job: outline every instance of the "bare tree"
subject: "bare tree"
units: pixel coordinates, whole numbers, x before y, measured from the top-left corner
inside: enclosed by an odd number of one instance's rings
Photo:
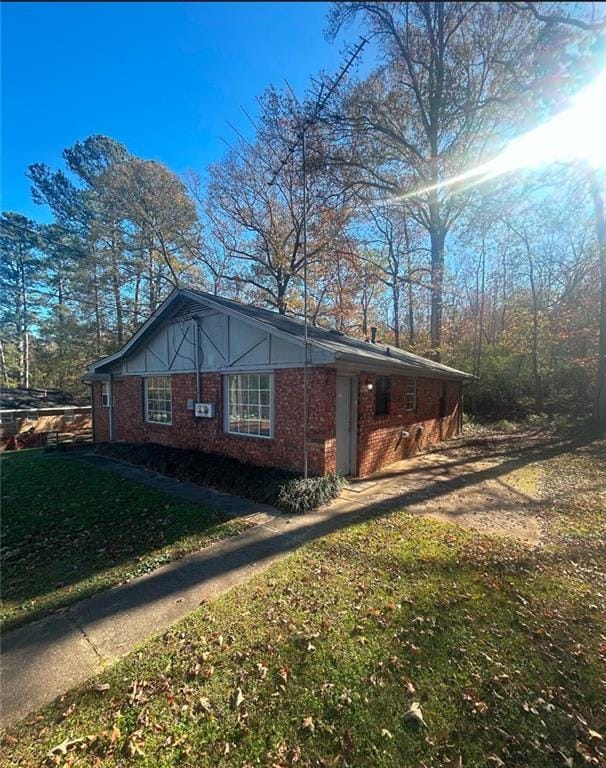
[[[212,224],[212,235],[232,261],[233,269],[230,279],[244,281],[248,286],[252,296],[284,313],[298,310],[300,279],[303,268],[302,178],[300,158],[290,150],[297,133],[297,106],[291,96],[281,95],[271,88],[261,101],[263,113],[257,129],[257,137],[253,144],[242,138],[224,161],[211,167],[206,212]],[[310,131],[309,143],[312,159],[308,176],[307,204],[308,264],[310,270],[338,248],[347,248],[341,241],[349,214],[341,192],[317,167],[318,145],[322,138]]]
[[[333,115],[339,150],[332,161],[351,170],[350,181],[395,196],[409,195],[408,200],[411,212],[428,237],[431,275],[431,342],[435,357],[440,358],[446,237],[466,205],[468,197],[460,188],[455,195],[439,185],[480,160],[497,125],[502,123],[502,107],[515,96],[529,38],[529,26],[515,9],[500,3],[409,2],[397,3],[355,2],[335,5],[330,31],[334,34],[354,16],[363,16],[378,44],[384,63],[364,81],[352,87],[339,112]]]

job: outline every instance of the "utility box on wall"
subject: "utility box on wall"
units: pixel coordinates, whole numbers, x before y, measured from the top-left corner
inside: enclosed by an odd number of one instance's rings
[[[214,417],[215,413],[215,403],[202,403],[196,402],[194,408],[194,416],[201,418],[210,418]]]

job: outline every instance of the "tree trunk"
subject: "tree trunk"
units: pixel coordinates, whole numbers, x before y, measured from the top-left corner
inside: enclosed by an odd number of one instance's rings
[[[117,264],[113,264],[111,277],[114,299],[116,315],[116,327],[117,341],[119,345],[123,345],[123,313],[122,300],[120,290],[120,281]]]
[[[444,257],[444,234],[436,229],[430,232],[431,248],[431,313],[430,322],[432,355],[436,361],[440,361],[441,357],[441,339],[443,304]]]
[[[395,281],[392,287],[393,313],[394,333],[394,343],[396,348],[400,348],[400,289],[398,284]]]
[[[477,285],[477,314],[476,337],[476,345],[474,365],[474,375],[479,377],[481,372],[482,351],[482,347],[484,331],[484,315],[485,293],[485,248],[483,243],[480,261]]]
[[[140,305],[140,295],[141,275],[138,270],[135,283],[133,305],[132,322],[133,328],[137,327],[139,323]]]
[[[95,330],[96,352],[97,356],[101,356],[101,317],[99,301],[98,268],[95,260],[93,271],[94,306],[95,322]]]
[[[21,297],[21,309],[22,313],[21,320],[21,385],[27,389],[30,387],[30,353],[29,328],[27,290],[25,274],[25,268],[23,259],[21,259],[20,267]]]
[[[6,367],[6,361],[4,352],[4,348],[1,338],[0,340],[0,362],[2,369],[2,375],[4,383],[7,388],[9,384],[8,373]]]
[[[543,396],[543,384],[540,372],[539,359],[539,302],[534,275],[534,269],[531,255],[528,250],[529,272],[532,296],[532,310],[533,314],[532,331],[532,364],[535,395],[535,408],[538,414],[542,414],[544,409]]]
[[[590,174],[590,187],[594,208],[600,268],[600,307],[599,328],[598,359],[593,413],[595,421],[603,425],[606,424],[606,214],[603,197],[595,173]]]

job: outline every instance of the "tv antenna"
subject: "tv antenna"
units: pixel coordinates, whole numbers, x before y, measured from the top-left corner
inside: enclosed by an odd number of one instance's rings
[[[367,38],[361,37],[357,44],[346,53],[347,57],[335,77],[319,83],[314,80],[319,89],[313,95],[313,100],[299,117],[299,123],[295,140],[273,174],[269,184],[274,185],[279,174],[299,147],[301,151],[303,196],[302,203],[302,220],[303,230],[302,234],[303,262],[304,316],[304,359],[303,372],[304,378],[303,385],[304,389],[303,404],[303,452],[304,478],[308,479],[308,376],[309,354],[308,331],[308,292],[307,285],[308,281],[307,260],[307,146],[306,133],[308,129],[318,122],[326,105],[368,42]],[[296,97],[288,85],[295,100]]]

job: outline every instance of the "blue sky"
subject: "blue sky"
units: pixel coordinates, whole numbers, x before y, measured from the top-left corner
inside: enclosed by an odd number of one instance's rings
[[[231,141],[234,136],[226,120],[248,131],[250,126],[239,108],[241,104],[254,113],[257,97],[269,83],[282,84],[285,77],[300,95],[308,84],[308,78],[320,70],[334,71],[341,63],[344,42],[356,42],[359,30],[351,29],[334,44],[324,38],[328,3],[5,3],[2,10],[2,209],[16,210],[41,220],[48,218],[31,200],[25,169],[34,161],[60,167],[62,149],[91,134],[102,133],[122,141],[134,154],[161,161],[179,173],[191,168],[202,172],[209,163],[220,158],[225,149],[221,137]]]

